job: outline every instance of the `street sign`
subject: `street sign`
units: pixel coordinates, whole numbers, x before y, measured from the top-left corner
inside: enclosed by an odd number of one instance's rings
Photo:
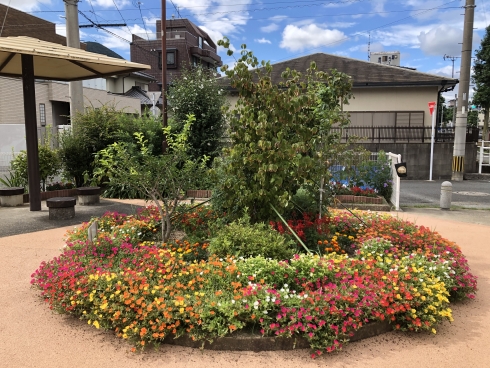
[[[430,102],[428,104],[430,113],[432,116],[436,103],[437,102]]]

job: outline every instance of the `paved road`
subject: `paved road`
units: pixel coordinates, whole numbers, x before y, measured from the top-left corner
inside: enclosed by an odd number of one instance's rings
[[[427,181],[419,180],[402,180],[401,184],[400,203],[401,207],[440,207],[440,196],[442,180]],[[452,199],[452,208],[470,208],[483,210],[486,209],[490,210],[490,180],[466,180],[462,182],[451,182],[453,190]]]

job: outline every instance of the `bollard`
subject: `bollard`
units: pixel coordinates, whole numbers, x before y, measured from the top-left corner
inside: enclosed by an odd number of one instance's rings
[[[440,206],[441,210],[450,210],[452,198],[452,186],[451,182],[447,181],[446,181],[441,184]]]

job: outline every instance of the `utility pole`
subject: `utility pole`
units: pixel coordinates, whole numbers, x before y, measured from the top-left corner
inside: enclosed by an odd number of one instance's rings
[[[445,54],[443,57],[443,60],[446,60],[447,59],[452,61],[452,78],[454,78],[454,63],[456,58],[460,58],[462,57],[450,56]]]
[[[167,127],[167,109],[166,86],[167,59],[166,50],[166,0],[162,0],[161,3],[162,10],[161,11],[161,36],[162,52],[161,56],[162,68],[162,105],[163,127]],[[168,145],[167,140],[165,135],[162,144],[162,151],[166,152]]]
[[[464,25],[460,72],[460,79],[458,95],[458,102],[456,119],[454,145],[452,165],[452,181],[463,181],[464,171],[465,144],[466,142],[466,130],[468,114],[469,91],[472,47],[474,16],[475,0],[466,0],[464,19]]]
[[[78,20],[78,2],[81,0],[62,0],[65,2],[66,32],[67,46],[70,47],[80,49],[79,21]],[[72,126],[73,129],[73,120],[77,113],[83,113],[84,109],[83,86],[82,81],[71,81],[69,84],[70,106],[70,114]]]

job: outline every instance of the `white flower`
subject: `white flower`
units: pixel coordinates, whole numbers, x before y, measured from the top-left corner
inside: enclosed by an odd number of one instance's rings
[[[284,288],[287,288],[288,286],[287,282],[285,285],[284,283]]]
[[[234,304],[235,304],[235,300],[232,300],[231,303]]]
[[[267,315],[268,313],[268,311],[266,310],[262,312]]]
[[[258,300],[257,302],[256,300],[253,304],[254,306],[258,306],[259,304]]]

